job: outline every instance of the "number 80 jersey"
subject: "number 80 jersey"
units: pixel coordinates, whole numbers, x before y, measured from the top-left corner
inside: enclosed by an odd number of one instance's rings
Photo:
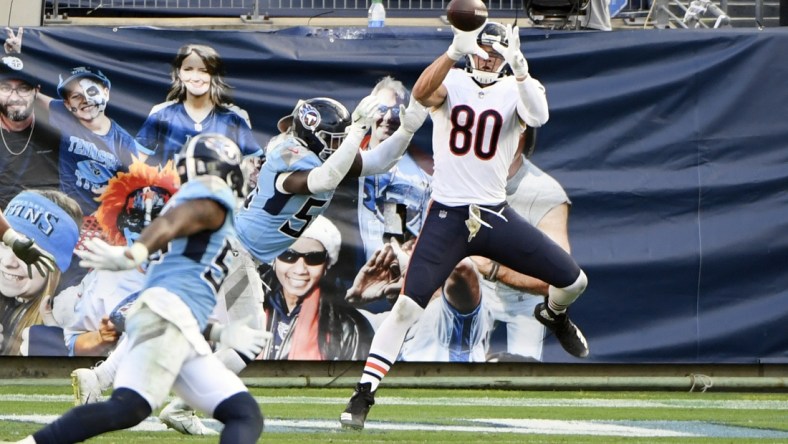
[[[434,168],[432,198],[445,205],[454,206],[473,204],[491,205],[504,202],[506,198],[505,188],[509,167],[517,149],[520,135],[525,127],[518,115],[518,107],[524,107],[520,99],[514,76],[507,76],[482,89],[464,70],[453,68],[448,74],[443,83],[448,92],[445,102],[431,113],[433,124],[433,146]],[[526,115],[524,108],[520,114]]]

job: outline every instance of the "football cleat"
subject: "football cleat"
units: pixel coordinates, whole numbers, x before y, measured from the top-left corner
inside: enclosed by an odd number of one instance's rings
[[[102,390],[96,374],[93,369],[83,368],[72,371],[71,376],[72,386],[75,399],[73,403],[77,406],[98,402],[102,400]]]
[[[340,421],[343,428],[349,428],[361,431],[364,427],[366,418],[371,406],[375,404],[374,397],[374,392],[371,391],[371,383],[358,383],[354,393],[348,402],[346,408],[340,417]]]
[[[549,329],[555,336],[564,349],[566,351],[575,357],[584,358],[588,356],[589,350],[586,339],[582,333],[570,319],[566,313],[559,314],[552,311],[548,306],[546,301],[535,306],[534,318]]]
[[[218,435],[218,432],[205,426],[193,410],[180,400],[174,400],[167,405],[159,414],[158,419],[168,427],[173,429],[182,434],[191,435]]]

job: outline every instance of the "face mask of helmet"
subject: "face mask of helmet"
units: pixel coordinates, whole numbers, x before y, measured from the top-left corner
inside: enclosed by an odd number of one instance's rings
[[[293,123],[292,127],[293,135],[324,162],[341,144],[346,136],[346,130],[351,120],[350,113],[341,103],[329,98],[314,98],[306,101],[299,101],[293,112]]]
[[[466,57],[466,71],[480,84],[485,85],[493,83],[502,77],[510,74],[508,64],[502,61],[496,69],[492,71],[485,71],[476,66],[476,60],[471,54]],[[484,45],[489,46],[496,42],[501,43],[504,47],[508,47],[508,40],[506,36],[506,28],[501,24],[494,22],[488,22],[477,38],[477,44],[480,46]]]
[[[160,213],[164,206],[171,196],[169,192],[163,188],[155,186],[151,186],[138,189],[127,196],[125,205],[123,209],[118,215],[117,222],[117,226],[120,232],[123,233],[128,245],[132,245],[134,241],[138,238],[142,230],[150,224]]]
[[[183,147],[176,157],[176,168],[183,184],[198,177],[208,175],[217,177],[228,185],[233,190],[237,197],[243,198],[245,193],[245,180],[241,165],[242,158],[240,149],[233,141],[223,135],[211,133],[204,133],[194,137],[188,142]]]

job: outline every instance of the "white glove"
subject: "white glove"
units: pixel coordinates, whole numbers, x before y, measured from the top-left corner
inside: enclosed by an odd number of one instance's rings
[[[217,339],[223,346],[230,348],[252,360],[256,358],[273,338],[273,335],[269,332],[252,328],[247,325],[252,316],[248,316],[243,319],[232,322],[225,326],[218,324],[214,324],[210,333],[210,337],[213,341]]]
[[[485,23],[475,30],[469,31],[462,31],[452,26],[452,32],[455,34],[453,40],[446,53],[447,56],[454,61],[458,61],[467,54],[473,54],[477,55],[483,59],[488,59],[488,55],[477,43],[477,37],[487,23],[485,20]]]
[[[76,250],[75,253],[82,259],[79,264],[82,268],[91,268],[115,271],[132,269],[140,265],[148,258],[149,254],[147,247],[140,243],[134,243],[130,248],[110,245],[98,238],[91,238],[84,242],[85,250]]]
[[[370,95],[361,100],[361,101],[352,113],[352,122],[347,133],[356,133],[362,136],[370,129],[376,117],[376,114],[380,105],[380,98],[376,95]]]
[[[526,60],[521,51],[520,46],[519,28],[516,26],[514,27],[510,24],[506,24],[506,31],[508,43],[508,48],[497,42],[492,44],[493,49],[502,55],[511,68],[516,78],[522,79],[528,76],[528,65]]]
[[[417,101],[411,95],[407,109],[404,105],[400,105],[400,116],[401,128],[411,134],[415,133],[423,124],[428,114],[428,109]]]

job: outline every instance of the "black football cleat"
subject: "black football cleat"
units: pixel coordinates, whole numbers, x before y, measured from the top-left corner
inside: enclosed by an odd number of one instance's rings
[[[539,322],[547,327],[555,336],[564,349],[570,354],[579,358],[584,358],[588,356],[589,350],[586,339],[582,333],[570,319],[566,313],[557,314],[550,309],[546,301],[535,306],[534,316]]]
[[[358,430],[363,430],[366,418],[371,406],[375,404],[374,397],[374,392],[371,391],[371,383],[358,383],[354,393],[348,402],[346,408],[340,417],[340,421],[343,428],[348,428]]]

